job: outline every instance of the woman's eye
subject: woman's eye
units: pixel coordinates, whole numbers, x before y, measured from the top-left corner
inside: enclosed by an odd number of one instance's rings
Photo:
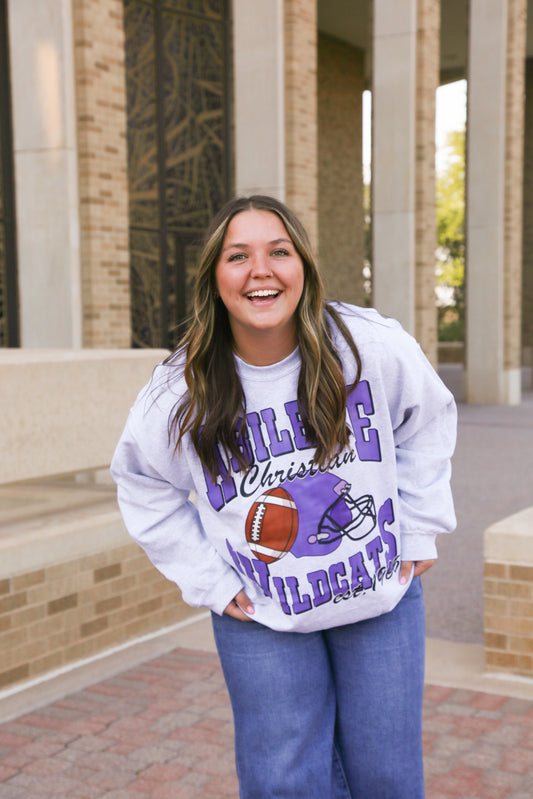
[[[282,248],[279,248],[273,251],[273,253],[274,256],[285,256],[289,255],[288,251],[286,249]]]
[[[235,253],[230,256],[229,255],[228,261],[231,262],[239,261],[245,258],[245,255],[242,253]]]

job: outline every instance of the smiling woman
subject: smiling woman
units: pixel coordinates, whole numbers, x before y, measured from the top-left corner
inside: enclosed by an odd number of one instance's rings
[[[424,652],[424,610],[419,576],[435,562],[435,533],[451,531],[455,522],[449,486],[449,462],[455,435],[455,403],[413,339],[395,322],[367,309],[324,301],[322,281],[304,229],[291,211],[272,197],[237,198],[223,207],[207,231],[196,277],[193,320],[177,350],[159,367],[132,410],[111,466],[127,528],[163,573],[181,587],[185,602],[211,608],[215,638],[234,711],[236,756],[241,798],[281,796],[291,799],[337,799],[341,796],[408,799],[423,799],[421,728]]]

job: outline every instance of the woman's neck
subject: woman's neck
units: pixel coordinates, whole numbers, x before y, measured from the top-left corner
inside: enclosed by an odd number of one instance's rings
[[[234,351],[242,360],[249,364],[256,366],[268,366],[283,360],[291,354],[297,346],[297,338],[294,331],[288,332],[282,336],[278,333],[269,335],[270,331],[261,331],[264,335],[259,335],[240,337],[234,337]]]

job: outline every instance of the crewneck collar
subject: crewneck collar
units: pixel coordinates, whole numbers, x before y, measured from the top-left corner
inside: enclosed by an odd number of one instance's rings
[[[279,378],[300,368],[300,353],[298,345],[287,357],[275,363],[264,366],[259,366],[248,363],[235,353],[233,353],[237,371],[241,379],[261,381],[271,381]]]

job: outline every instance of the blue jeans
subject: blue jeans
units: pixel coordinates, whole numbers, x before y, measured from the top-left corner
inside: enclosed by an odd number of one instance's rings
[[[236,760],[241,799],[424,799],[421,722],[424,676],[425,617],[420,579],[416,578],[395,610],[376,618],[315,633],[276,632],[254,622],[241,622],[229,616],[212,615],[215,638],[234,713]]]

